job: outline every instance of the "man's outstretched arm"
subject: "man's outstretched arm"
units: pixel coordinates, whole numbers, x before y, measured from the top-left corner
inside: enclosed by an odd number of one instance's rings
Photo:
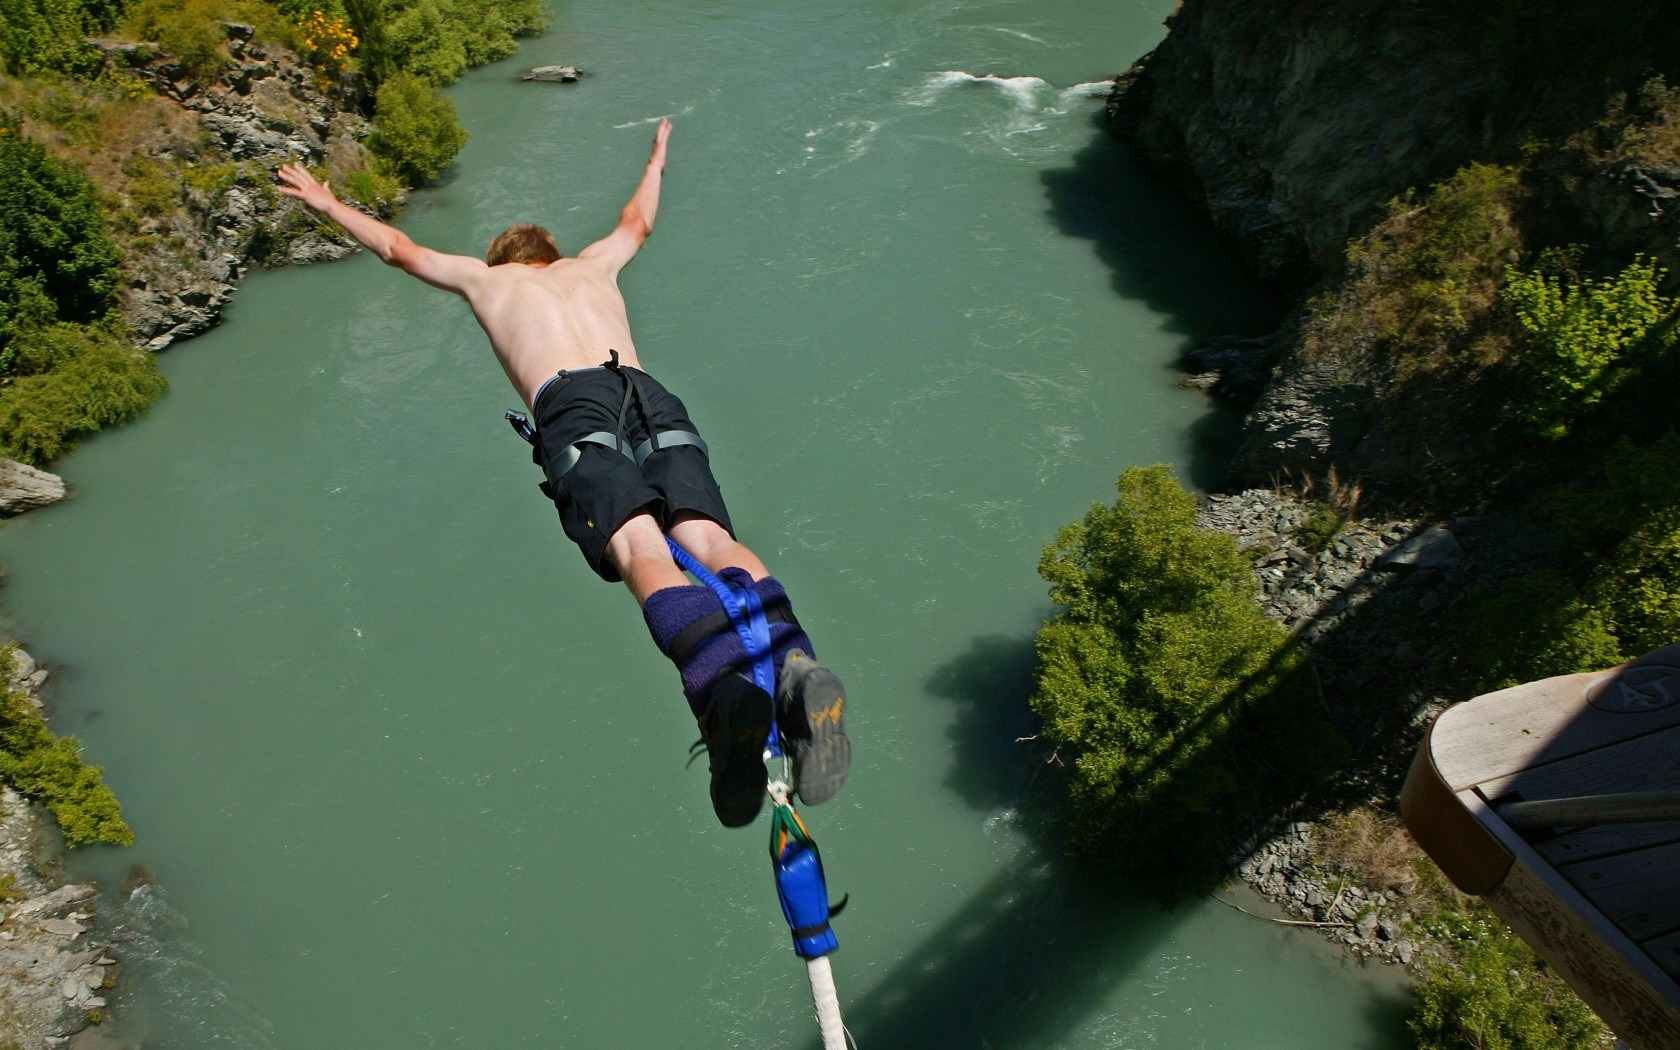
[[[441,289],[465,296],[480,276],[488,272],[488,266],[479,259],[440,253],[416,244],[404,233],[338,201],[327,185],[316,180],[301,164],[282,165],[279,175],[283,183],[281,192],[304,201],[308,206],[341,225],[359,242],[386,262]]]
[[[666,157],[666,146],[671,130],[669,119],[662,119],[658,125],[651,153],[642,178],[634,194],[621,211],[618,224],[610,234],[582,250],[578,257],[605,260],[616,270],[628,263],[651,233],[657,213]]]

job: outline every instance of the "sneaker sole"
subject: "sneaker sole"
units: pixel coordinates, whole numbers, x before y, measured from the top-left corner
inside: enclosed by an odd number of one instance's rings
[[[716,815],[724,827],[741,827],[753,823],[762,807],[768,781],[768,773],[762,759],[763,751],[774,716],[774,704],[770,697],[755,688],[738,694],[729,711],[722,713],[728,722],[725,729],[731,742],[722,774],[714,772],[711,781],[710,793]]]
[[[808,805],[818,805],[834,797],[846,783],[852,754],[850,741],[845,732],[845,700],[843,688],[837,676],[825,667],[814,665],[811,669],[796,676],[789,690],[797,696],[796,709],[783,718],[798,797]]]

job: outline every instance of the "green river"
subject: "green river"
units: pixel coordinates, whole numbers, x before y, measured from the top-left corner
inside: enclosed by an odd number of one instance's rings
[[[834,893],[850,892],[834,973],[860,1047],[1389,1049],[1406,1045],[1397,982],[1340,961],[1325,943],[1202,900],[1166,912],[1108,876],[1067,865],[1054,838],[1017,812],[1033,781],[1025,747],[1032,630],[1048,610],[1037,552],[1132,464],[1171,461],[1200,485],[1214,482],[1231,430],[1200,397],[1177,389],[1170,362],[1195,337],[1263,328],[1274,310],[1187,209],[1098,130],[1103,79],[1159,40],[1166,1],[868,0],[830,5],[788,0],[559,0],[550,32],[450,89],[473,138],[444,184],[415,196],[400,222],[421,242],[474,255],[510,220],[543,221],[570,251],[605,231],[636,180],[658,115],[676,122],[658,233],[623,280],[644,362],[695,409],[741,532],[788,585],[822,655],[847,679],[857,759],[848,791],[808,816],[823,845]],[[60,462],[77,498],[0,531],[11,627],[54,672],[53,717],[104,765],[140,837],[137,847],[74,855],[71,874],[101,879],[127,973],[110,1037],[116,1045],[178,1048],[815,1047],[805,979],[775,905],[762,836],[716,826],[678,682],[623,589],[599,584],[564,538],[524,448],[499,417],[516,402],[463,305],[361,255],[343,263],[253,276],[219,329],[164,356],[173,392],[147,416]],[[577,86],[517,84],[522,66],[574,62],[595,74]],[[130,864],[150,868],[158,885],[126,899],[117,890]]]

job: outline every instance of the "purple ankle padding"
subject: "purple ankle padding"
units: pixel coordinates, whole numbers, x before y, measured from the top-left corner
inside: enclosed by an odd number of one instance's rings
[[[692,585],[662,589],[649,596],[643,607],[644,617],[653,639],[663,652],[688,626],[703,618],[723,611],[722,601],[705,586]],[[685,695],[697,719],[705,712],[707,690],[726,667],[740,659],[739,669],[748,670],[743,643],[737,631],[731,628],[720,633],[697,649],[685,664],[678,666]],[[785,654],[796,647],[815,657],[810,640],[801,628],[771,619],[769,624],[772,654],[778,679]],[[732,566],[717,573],[724,581],[738,588],[752,585],[765,606],[786,596],[783,586],[771,576],[753,583],[747,571]]]

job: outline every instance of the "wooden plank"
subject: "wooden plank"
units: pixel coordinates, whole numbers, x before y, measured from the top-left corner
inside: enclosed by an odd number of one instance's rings
[[[1437,721],[1430,738],[1433,761],[1454,791],[1680,724],[1680,644],[1662,649],[1611,671],[1554,677],[1485,695],[1448,710]]]
[[[1674,727],[1481,783],[1478,792],[1496,806],[1513,798],[1542,799],[1611,792],[1680,789],[1680,727]],[[1666,822],[1577,829],[1551,838],[1534,840],[1536,851],[1555,864],[1568,864],[1608,854],[1680,840],[1680,823]]]
[[[1431,757],[1431,732],[1418,747],[1400,795],[1400,810],[1404,823],[1415,840],[1461,892],[1479,895],[1489,892],[1505,879],[1513,858],[1461,803],[1436,770]]]
[[[1680,930],[1672,933],[1643,942],[1641,946],[1659,967],[1663,969],[1669,976],[1680,979]]]
[[[1501,821],[1481,797],[1471,790],[1458,796],[1478,821],[1514,856],[1510,875],[1485,899],[1629,1045],[1639,1050],[1669,1050],[1680,1045],[1680,986],[1640,946],[1609,921],[1592,903]]]
[[[1680,841],[1680,825],[1665,823],[1639,825],[1605,826],[1579,829],[1550,838],[1536,840],[1531,843],[1540,855],[1556,867],[1638,849],[1656,847]]]
[[[1680,928],[1680,842],[1560,866],[1558,872],[1585,895],[1618,926],[1636,940],[1646,939]]]

